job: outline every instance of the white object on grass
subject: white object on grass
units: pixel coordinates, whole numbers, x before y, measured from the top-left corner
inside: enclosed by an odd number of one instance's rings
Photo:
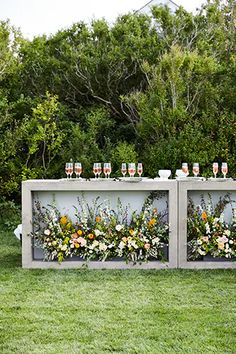
[[[15,230],[14,231],[15,236],[20,240],[22,235],[22,224],[19,224]]]

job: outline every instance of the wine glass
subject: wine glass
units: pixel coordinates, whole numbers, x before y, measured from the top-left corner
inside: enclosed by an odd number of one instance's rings
[[[130,177],[134,177],[136,170],[135,163],[129,163],[128,166],[128,172],[130,176]]]
[[[227,172],[228,174],[228,166],[226,162],[222,162],[221,171],[224,177],[225,179],[226,177]]]
[[[99,179],[100,177],[100,176],[102,172],[102,168],[101,163],[97,163],[97,174]]]
[[[182,163],[182,171],[186,176],[187,177],[189,175],[188,164],[189,163]]]
[[[65,172],[67,176],[67,179],[71,178],[71,177],[73,173],[73,163],[69,162],[70,163],[66,163],[65,168]]]
[[[140,178],[143,172],[143,168],[142,163],[138,163],[137,170],[137,171]]]
[[[74,166],[74,170],[76,175],[76,178],[80,178],[80,176],[82,172],[82,164],[80,162],[76,162]]]
[[[199,173],[199,163],[193,163],[193,170],[192,170],[195,178],[196,177],[197,177]]]
[[[98,163],[94,163],[93,166],[93,172],[95,176],[96,179],[98,176]]]
[[[109,179],[110,177],[111,171],[112,171],[111,167],[111,163],[107,163],[107,175]]]
[[[106,179],[106,177],[108,178],[110,177],[111,171],[111,163],[104,163],[103,172],[105,176]]]
[[[121,168],[121,172],[123,176],[124,178],[127,172],[126,163],[122,163]]]
[[[218,171],[218,162],[214,162],[213,165],[213,173],[215,178],[216,178]]]

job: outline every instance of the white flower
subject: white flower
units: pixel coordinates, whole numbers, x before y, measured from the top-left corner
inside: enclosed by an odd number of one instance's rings
[[[123,249],[124,248],[126,244],[122,241],[121,241],[118,246],[119,249]]]
[[[48,229],[47,228],[44,232],[45,235],[48,236],[51,234],[51,231]]]
[[[208,221],[205,225],[206,229],[206,234],[210,234],[211,230],[210,232],[210,227]]]
[[[94,232],[96,236],[97,237],[103,234],[100,230],[96,229],[95,228]]]
[[[223,211],[220,215],[219,221],[222,223],[224,222],[224,215]]]
[[[159,244],[160,240],[160,239],[161,238],[157,237],[153,239],[152,238],[152,243],[153,245],[158,244]]]
[[[64,251],[68,250],[67,249],[67,245],[65,244],[61,246],[61,250]]]
[[[229,240],[229,244],[233,244],[234,243],[233,240]]]
[[[106,251],[107,249],[107,247],[105,243],[100,243],[99,246],[99,250],[102,251]]]
[[[206,255],[206,252],[200,249],[198,249],[198,253],[201,255]]]
[[[128,247],[129,246],[130,247],[134,247],[136,250],[138,247],[138,246],[134,240],[133,240],[129,241]]]
[[[122,225],[118,224],[118,226],[117,224],[115,228],[116,230],[116,231],[120,232],[124,227],[124,225]]]
[[[198,238],[197,243],[198,245],[202,245],[202,241],[199,239]]]
[[[230,232],[231,234],[230,230],[225,230],[224,233],[225,236],[230,236]]]
[[[96,248],[99,244],[100,243],[96,240],[95,239],[90,247],[90,249],[92,249]]]

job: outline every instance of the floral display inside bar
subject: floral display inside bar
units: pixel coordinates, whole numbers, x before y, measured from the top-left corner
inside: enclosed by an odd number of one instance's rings
[[[129,215],[129,206],[124,207],[118,198],[116,211],[112,209],[106,201],[101,202],[99,197],[94,200],[92,204],[88,204],[84,198],[78,198],[79,207],[75,207],[73,222],[67,215],[61,215],[55,204],[46,206],[42,206],[37,200],[35,203],[33,225],[33,232],[29,235],[32,237],[34,246],[41,248],[44,252],[44,259],[50,261],[57,260],[61,262],[66,259],[76,256],[80,257],[86,261],[93,260],[103,261],[118,258],[123,259],[127,262],[140,263],[153,259],[162,260],[168,260],[165,255],[169,237],[168,212],[168,208],[160,213],[153,205],[154,199],[158,199],[159,195],[153,191],[145,201],[140,212],[134,211]]]
[[[236,260],[236,208],[235,208],[229,194],[219,198],[218,202],[214,204],[211,196],[209,193],[207,204],[202,195],[200,205],[194,205],[193,200],[189,197],[187,227],[188,247],[188,260],[210,260],[211,256],[215,260],[219,259],[226,260]],[[228,224],[225,220],[225,209],[227,205],[231,207],[232,219]]]

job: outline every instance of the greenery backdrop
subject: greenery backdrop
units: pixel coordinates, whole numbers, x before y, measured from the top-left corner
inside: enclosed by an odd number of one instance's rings
[[[228,161],[231,175],[236,175],[236,3],[232,0],[210,0],[194,15],[180,8],[173,14],[166,6],[154,7],[151,16],[140,14],[129,14],[119,17],[113,25],[108,25],[104,20],[94,21],[89,25],[78,23],[51,36],[36,37],[31,41],[24,39],[19,32],[7,22],[0,22],[0,197],[19,198],[21,180],[29,178],[55,178],[63,176],[65,162],[71,158],[82,162],[87,177],[91,174],[92,164],[95,160],[112,162],[113,172],[117,174],[122,161],[144,162],[145,175],[156,176],[158,168],[171,168],[174,173],[183,160],[192,163],[198,160],[203,174],[211,174],[212,161]]]

